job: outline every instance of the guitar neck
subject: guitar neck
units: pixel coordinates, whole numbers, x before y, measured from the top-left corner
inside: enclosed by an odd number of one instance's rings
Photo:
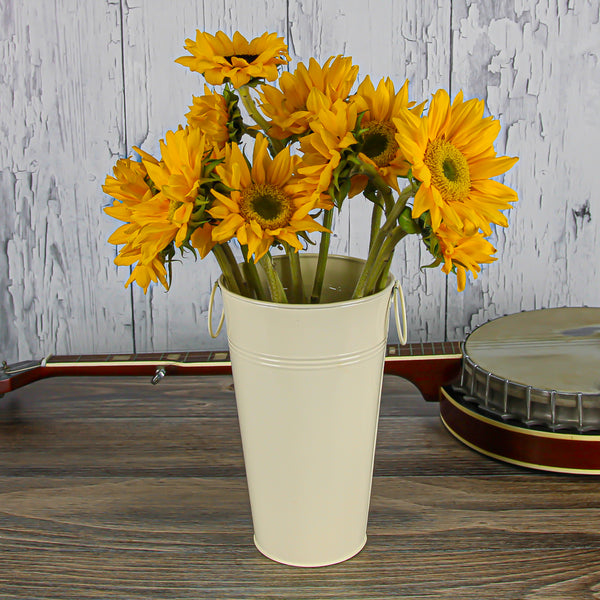
[[[167,375],[226,375],[232,373],[229,351],[221,351],[148,353],[134,354],[78,355],[53,355],[41,361],[31,361],[10,365],[4,365],[0,371],[0,395],[43,378],[61,376],[150,376],[155,384]],[[461,360],[460,344],[456,342],[414,343],[402,346],[387,345],[384,372],[404,377],[415,383],[427,399],[437,399],[439,388],[449,382],[449,377],[458,372]],[[433,380],[435,391],[429,389]]]

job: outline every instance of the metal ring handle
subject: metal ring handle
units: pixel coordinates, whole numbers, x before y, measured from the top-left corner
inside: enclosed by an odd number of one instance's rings
[[[212,325],[212,317],[213,307],[216,290],[219,285],[218,279],[214,282],[211,293],[208,310],[208,317],[207,321],[209,334],[213,339],[218,337],[221,331],[224,321],[225,315],[224,308],[223,308],[218,326],[216,332],[213,332]]]
[[[396,326],[400,344],[404,346],[407,342],[407,321],[404,296],[402,288],[399,281],[396,279],[392,291],[392,296],[394,304],[394,311]],[[400,323],[400,317],[398,309],[398,296],[400,298],[400,302],[402,317],[402,319]]]

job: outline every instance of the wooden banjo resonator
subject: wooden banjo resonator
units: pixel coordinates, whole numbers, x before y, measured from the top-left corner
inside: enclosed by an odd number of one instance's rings
[[[496,459],[531,468],[568,473],[600,474],[600,308],[559,308],[529,311],[498,318],[475,329],[464,342],[420,343],[387,346],[384,373],[399,376],[411,381],[428,401],[440,401],[440,417],[451,434],[471,448]],[[57,356],[9,365],[4,363],[0,369],[0,395],[46,377],[114,375],[150,376],[154,385],[167,375],[220,375],[232,373],[228,351],[198,352]]]

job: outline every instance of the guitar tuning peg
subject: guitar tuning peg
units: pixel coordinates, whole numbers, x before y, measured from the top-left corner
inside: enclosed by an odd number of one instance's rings
[[[165,377],[166,373],[165,369],[162,367],[158,368],[157,368],[155,373],[150,382],[154,385],[156,385]]]

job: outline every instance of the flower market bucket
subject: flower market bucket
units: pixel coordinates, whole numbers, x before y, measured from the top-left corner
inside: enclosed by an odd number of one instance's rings
[[[236,399],[249,492],[256,547],[266,556],[278,562],[296,566],[315,567],[339,563],[357,554],[365,545],[384,361],[387,341],[390,300],[396,286],[391,275],[383,291],[358,300],[349,300],[364,264],[363,260],[330,255],[325,276],[323,304],[282,304],[249,299],[228,290],[222,277],[218,283],[222,292]],[[310,292],[317,255],[301,255],[301,264],[306,291]],[[283,257],[274,261],[286,285]]]

